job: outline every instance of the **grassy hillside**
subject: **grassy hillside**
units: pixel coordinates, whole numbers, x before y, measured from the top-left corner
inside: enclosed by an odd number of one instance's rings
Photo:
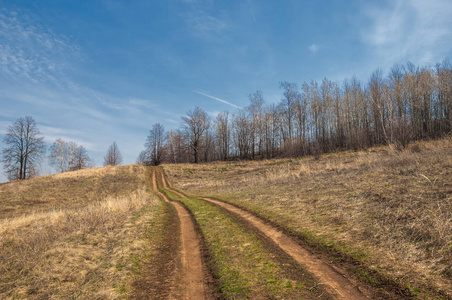
[[[152,251],[153,244],[151,238],[147,233],[149,224],[162,209],[161,205],[147,189],[146,180],[146,170],[140,166],[121,166],[85,170],[43,177],[0,185],[0,299],[39,299],[52,297],[88,299],[118,299],[134,293],[134,283],[139,276],[143,262]]]
[[[164,165],[172,185],[194,194],[209,195],[223,199],[254,212],[300,238],[318,250],[330,254],[333,259],[357,263],[364,268],[355,268],[356,276],[377,287],[381,281],[389,279],[419,298],[430,299],[432,294],[452,296],[452,140],[445,140],[413,144],[405,151],[394,151],[386,146],[358,152],[346,152],[323,155],[317,161],[313,157],[243,162],[221,162],[209,164]]]
[[[132,191],[142,189],[145,183],[144,169],[138,166],[122,166],[120,167],[111,167],[88,169],[72,172],[63,173],[50,176],[44,176],[24,181],[17,181],[0,185],[0,219],[14,217],[39,211],[43,212],[62,208],[66,209],[70,208],[73,209],[83,207],[90,203],[103,200],[107,197],[120,197],[128,194]]]
[[[452,296],[452,139],[414,144],[402,152],[385,147],[374,148],[366,151],[333,153],[318,158],[280,159],[273,160],[169,165],[164,166],[172,185],[192,194],[214,196],[250,211],[278,227],[315,251],[325,254],[343,268],[349,268],[357,278],[377,288],[385,289],[379,294],[400,295],[410,300],[412,296],[421,299],[446,299]],[[180,236],[178,215],[172,204],[158,199],[152,192],[151,169],[134,165],[83,170],[0,185],[0,299],[75,298],[79,299],[164,298],[174,286],[179,266]],[[194,198],[180,198],[169,190],[164,190],[189,208],[200,231],[206,257],[216,285],[225,297],[242,297],[261,295],[314,298],[324,294],[309,274],[289,263],[274,245],[255,232],[248,223],[216,206]],[[165,187],[163,180],[159,185]]]

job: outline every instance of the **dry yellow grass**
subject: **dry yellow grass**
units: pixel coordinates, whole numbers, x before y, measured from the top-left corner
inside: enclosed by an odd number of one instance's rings
[[[103,200],[107,197],[125,196],[131,191],[143,186],[145,181],[143,168],[137,165],[128,165],[128,166],[96,168],[83,170],[33,178],[25,181],[17,181],[0,185],[0,219],[20,216],[40,212],[45,212],[53,210],[84,207],[87,203]],[[143,175],[137,176],[138,172]]]
[[[147,191],[145,169],[139,166],[123,166],[80,171],[44,177],[22,182],[16,182],[0,186],[0,210],[4,211],[5,206],[14,207],[7,215],[11,217],[0,219],[0,295],[0,299],[14,299],[18,298],[37,299],[47,298],[110,299],[122,298],[130,293],[135,276],[139,271],[139,261],[145,251],[150,251],[150,244],[143,238],[148,221],[154,217],[157,200]],[[45,202],[39,201],[50,194],[56,200]]]
[[[196,165],[192,164],[165,165],[169,178],[175,186],[192,193],[217,196],[252,210],[293,231],[311,235],[324,243],[354,256],[372,269],[394,278],[422,298],[430,298],[423,286],[430,286],[452,296],[452,142],[450,139],[416,144],[401,152],[395,152],[384,146],[367,151],[336,153],[321,156],[319,160],[309,157],[298,159],[285,159],[243,162],[223,162]]]

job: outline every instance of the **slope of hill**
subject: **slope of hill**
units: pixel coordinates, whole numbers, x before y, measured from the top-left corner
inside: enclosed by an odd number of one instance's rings
[[[89,299],[118,299],[133,293],[134,280],[138,273],[141,263],[154,244],[147,233],[149,223],[160,213],[161,208],[153,195],[148,192],[146,182],[146,168],[134,165],[91,169],[41,177],[29,180],[4,184],[0,186],[0,298],[16,298],[39,299],[51,297]]]
[[[164,166],[170,180],[174,186],[196,195],[208,195],[228,201],[260,216],[308,244],[317,251],[328,254],[330,258],[348,264],[358,278],[376,287],[385,286],[391,282],[410,295],[423,299],[452,297],[452,141],[447,139],[414,144],[404,151],[394,151],[386,147],[381,147],[359,152],[347,152],[322,155],[318,161],[314,157],[243,162],[222,162],[207,164],[185,164]]]
[[[200,288],[197,292],[202,299],[227,298],[257,298],[314,299],[321,298],[356,299],[452,299],[452,139],[414,144],[406,150],[397,152],[383,146],[359,152],[345,152],[305,158],[192,164],[165,165],[166,177],[161,167],[146,168],[138,165],[91,169],[48,176],[0,185],[0,299],[37,299],[58,297],[83,299],[158,298],[183,298],[191,293],[195,282]],[[195,231],[191,240],[186,232],[189,226]],[[197,264],[189,255],[197,248]],[[198,276],[192,276],[194,265],[200,270]],[[212,197],[187,197],[187,193]]]

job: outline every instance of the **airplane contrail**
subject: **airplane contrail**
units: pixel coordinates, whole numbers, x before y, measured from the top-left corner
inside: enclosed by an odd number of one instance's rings
[[[236,108],[240,109],[244,107],[241,107],[227,101],[210,95],[205,92],[206,91],[200,90],[195,90],[194,92],[196,93],[204,96],[218,101],[229,105],[235,108]]]

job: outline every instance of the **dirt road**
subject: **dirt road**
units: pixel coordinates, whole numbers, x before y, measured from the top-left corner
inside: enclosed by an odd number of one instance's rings
[[[161,169],[152,168],[152,180],[154,192],[160,196],[164,201],[169,202],[176,208],[180,222],[180,241],[181,239],[180,267],[176,268],[176,274],[173,276],[181,275],[183,281],[179,282],[175,282],[170,295],[170,299],[213,299],[205,283],[207,274],[205,274],[201,254],[199,237],[192,219],[186,208],[180,202],[174,202],[159,190],[158,177],[163,179],[162,184],[167,186]]]
[[[328,291],[334,298],[351,300],[356,299],[373,299],[373,292],[362,286],[346,275],[345,271],[333,266],[304,248],[300,245],[292,238],[282,232],[273,226],[266,223],[259,218],[248,212],[230,204],[211,198],[199,197],[197,198],[220,206],[244,219],[261,232],[265,236],[270,239],[297,262],[303,266],[311,273],[317,277],[322,284],[326,286]],[[162,171],[161,175],[164,187],[169,190],[182,197],[185,197],[185,195],[170,187]]]
[[[291,256],[299,263],[304,266],[307,270],[319,278],[320,282],[327,286],[329,291],[332,295],[336,295],[336,299],[372,299],[370,292],[354,283],[341,272],[299,245],[291,238],[276,228],[264,222],[252,214],[245,211],[234,206],[218,200],[210,198],[198,198],[216,204],[238,215],[246,220],[260,231],[267,237],[274,241],[282,250]]]

